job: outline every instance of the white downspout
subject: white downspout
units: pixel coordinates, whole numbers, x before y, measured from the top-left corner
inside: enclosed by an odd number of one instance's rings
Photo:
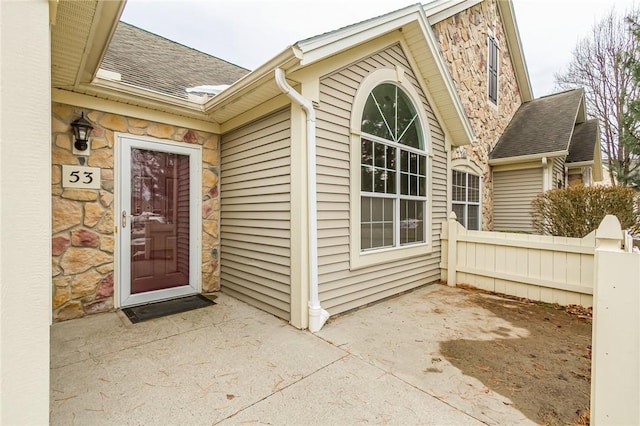
[[[279,89],[293,101],[301,106],[305,111],[307,118],[307,171],[308,193],[308,217],[309,239],[309,299],[308,303],[309,311],[309,330],[313,333],[318,332],[330,316],[328,312],[321,308],[318,292],[318,271],[317,250],[318,246],[317,237],[317,213],[316,164],[316,115],[312,103],[297,92],[286,82],[284,70],[275,68],[275,81]]]

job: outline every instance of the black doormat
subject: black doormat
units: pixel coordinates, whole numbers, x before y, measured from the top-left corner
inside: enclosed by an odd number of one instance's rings
[[[214,301],[200,294],[143,305],[121,309],[133,324],[143,321],[180,313],[216,304]]]

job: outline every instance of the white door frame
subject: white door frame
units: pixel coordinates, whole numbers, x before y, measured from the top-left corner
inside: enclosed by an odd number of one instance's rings
[[[115,185],[114,223],[116,231],[115,264],[115,270],[114,275],[118,278],[114,287],[114,301],[117,307],[124,307],[148,303],[197,293],[201,293],[201,243],[202,221],[201,217],[202,157],[202,147],[198,145],[182,143],[134,135],[115,133],[115,139],[116,151],[114,175]],[[131,148],[135,148],[172,153],[189,156],[190,174],[190,234],[189,285],[135,294],[131,294],[130,271],[130,260],[131,256],[130,237],[131,216],[130,212],[131,194]],[[126,216],[122,215],[126,210]]]

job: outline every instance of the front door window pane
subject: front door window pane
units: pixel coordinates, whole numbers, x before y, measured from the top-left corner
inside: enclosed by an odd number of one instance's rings
[[[184,155],[139,149],[131,149],[131,174],[132,180],[131,203],[131,280],[131,293],[133,294],[176,287],[189,284],[189,213],[189,157]]]

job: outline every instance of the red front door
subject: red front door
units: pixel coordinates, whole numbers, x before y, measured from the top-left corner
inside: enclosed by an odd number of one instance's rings
[[[199,289],[197,247],[198,215],[200,191],[201,150],[199,146],[141,139],[121,136],[119,140],[120,176],[119,193],[121,232],[119,241],[120,259],[120,306],[127,306],[196,293]]]
[[[131,294],[188,285],[189,279],[189,157],[185,155],[133,148],[131,154],[131,176],[132,180],[131,203]]]

